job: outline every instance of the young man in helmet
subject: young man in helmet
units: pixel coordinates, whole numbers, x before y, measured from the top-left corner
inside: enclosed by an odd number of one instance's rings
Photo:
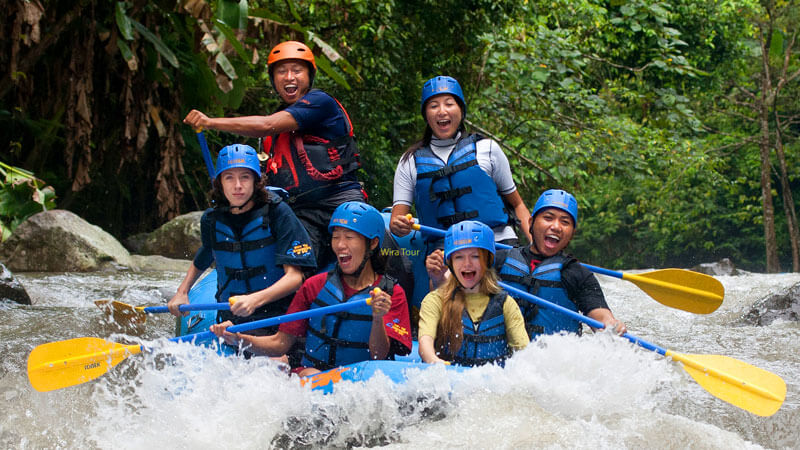
[[[495,237],[490,227],[478,221],[464,221],[449,227],[444,238],[444,258],[453,275],[435,291],[429,293],[422,301],[420,312],[419,337],[419,353],[423,361],[430,363],[449,361],[461,365],[473,366],[491,363],[502,363],[514,351],[524,348],[529,342],[523,317],[517,304],[498,284],[498,277],[492,265],[495,254]]]
[[[203,272],[215,262],[217,272],[217,301],[227,303],[231,297],[236,297],[230,311],[219,311],[217,321],[230,324],[247,322],[285,314],[293,294],[303,282],[303,270],[315,268],[315,258],[310,246],[310,239],[290,208],[273,192],[265,188],[265,182],[261,176],[256,151],[248,145],[234,144],[223,148],[218,155],[217,170],[211,195],[215,206],[205,211],[201,219],[201,237],[202,243],[186,276],[168,305],[171,313],[180,317],[179,305],[189,303],[188,292]],[[265,329],[258,332],[274,333],[277,329]]]
[[[320,266],[333,260],[327,227],[331,214],[337,206],[347,201],[362,201],[366,198],[356,177],[356,171],[359,167],[358,152],[353,135],[353,127],[345,110],[337,100],[321,90],[311,89],[316,71],[315,59],[311,51],[304,43],[288,41],[279,44],[272,49],[267,62],[271,83],[283,102],[278,111],[270,115],[212,118],[197,110],[190,111],[183,121],[195,128],[208,128],[258,138],[265,137],[263,148],[267,155],[265,172],[269,185],[285,189],[291,194],[287,201],[309,233]]]
[[[614,317],[606,302],[598,281],[594,275],[564,251],[574,234],[578,221],[578,208],[576,198],[566,191],[552,189],[544,192],[537,201],[533,209],[530,232],[533,237],[531,246],[499,251],[495,266],[501,279],[511,285],[569,309],[586,315],[601,322],[622,335],[626,330],[625,324]],[[525,319],[528,333],[532,339],[543,334],[553,334],[561,332],[581,333],[581,323],[555,311],[540,307],[523,299],[517,299]]]
[[[301,365],[293,370],[301,376],[309,375],[338,366],[371,359],[392,359],[394,355],[407,355],[411,349],[410,323],[405,294],[402,288],[383,273],[385,264],[379,250],[384,236],[384,223],[381,214],[373,207],[361,202],[348,202],[341,205],[334,211],[329,225],[332,236],[332,247],[336,253],[337,265],[332,271],[313,276],[304,283],[293,299],[288,312],[291,313],[348,302],[353,302],[372,296],[372,305],[310,319],[282,324],[275,335],[257,337],[228,333],[224,324],[212,326],[212,331],[230,343],[240,343],[254,353],[269,356],[278,356],[286,352],[295,342],[305,337],[305,355]]]

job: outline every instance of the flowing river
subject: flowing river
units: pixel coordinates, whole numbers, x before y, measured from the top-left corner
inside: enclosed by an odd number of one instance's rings
[[[93,300],[109,298],[140,306],[164,303],[163,292],[175,289],[183,275],[175,272],[126,274],[16,274],[33,299],[33,307],[0,302],[0,398],[4,408],[0,424],[0,448],[19,449],[62,448],[142,449],[147,448],[227,448],[388,446],[394,448],[658,448],[728,449],[733,448],[800,448],[800,322],[778,322],[765,327],[739,325],[739,319],[756,301],[800,282],[800,274],[748,274],[719,278],[727,290],[722,308],[705,317],[661,306],[628,281],[599,277],[614,313],[626,322],[631,334],[680,353],[729,356],[775,373],[787,382],[787,397],[781,409],[771,417],[759,417],[711,396],[674,362],[607,333],[549,337],[514,356],[505,369],[483,367],[458,375],[437,367],[415,375],[406,385],[393,385],[379,376],[366,383],[337,385],[335,394],[326,396],[299,386],[266,357],[246,360],[220,357],[210,351],[185,344],[164,343],[174,332],[175,321],[168,315],[150,316],[142,329],[124,330],[107,322]],[[129,343],[147,343],[155,351],[131,356],[99,379],[61,390],[39,393],[29,386],[26,369],[27,355],[39,344],[84,336]]]

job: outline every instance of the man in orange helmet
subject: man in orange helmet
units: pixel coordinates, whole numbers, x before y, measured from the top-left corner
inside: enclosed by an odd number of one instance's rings
[[[327,230],[331,215],[338,205],[348,201],[365,201],[365,195],[356,177],[359,164],[357,147],[353,135],[353,128],[346,111],[336,99],[321,90],[311,89],[316,71],[315,59],[311,51],[305,44],[295,41],[286,41],[275,46],[270,52],[267,62],[271,83],[283,102],[279,110],[267,116],[251,116],[211,118],[199,111],[191,110],[183,122],[195,128],[208,128],[258,138],[265,137],[263,148],[268,157],[265,170],[269,185],[283,188],[289,192],[288,202],[309,233],[320,268],[334,259],[330,246],[330,236]]]

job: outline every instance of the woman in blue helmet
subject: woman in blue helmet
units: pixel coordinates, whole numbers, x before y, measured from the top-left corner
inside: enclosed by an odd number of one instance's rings
[[[461,365],[475,366],[490,363],[501,363],[515,351],[523,348],[530,342],[525,330],[524,319],[516,302],[499,287],[497,275],[492,267],[495,254],[495,243],[492,230],[484,223],[473,221],[464,221],[449,227],[444,238],[444,258],[454,276],[436,290],[431,292],[423,299],[420,311],[419,334],[419,352],[423,361],[430,363],[449,361]]]
[[[316,318],[282,324],[275,335],[257,337],[228,333],[224,324],[212,326],[212,330],[228,342],[244,344],[252,353],[270,356],[278,356],[284,353],[298,340],[305,338],[305,355],[301,365],[292,370],[301,376],[309,375],[338,366],[371,359],[393,359],[393,355],[407,355],[411,349],[410,323],[405,294],[402,288],[389,277],[384,275],[385,263],[380,248],[384,234],[384,223],[381,214],[373,207],[361,202],[348,202],[341,205],[334,211],[329,226],[332,235],[331,244],[337,258],[336,267],[329,272],[316,275],[306,280],[293,299],[288,312],[293,313],[340,303],[357,301],[373,296],[371,306],[365,306]]]
[[[188,292],[197,280],[212,263],[216,263],[217,283],[216,298],[218,302],[228,302],[231,297],[237,297],[230,311],[219,311],[217,321],[229,324],[241,323],[285,314],[293,293],[301,286],[303,279],[302,270],[316,268],[315,258],[310,246],[310,238],[292,211],[277,194],[265,188],[265,182],[260,173],[259,161],[254,148],[240,143],[224,147],[218,155],[217,172],[211,193],[214,207],[205,211],[201,219],[201,239],[202,243],[185,278],[168,304],[171,314],[180,317],[179,306],[188,303]],[[261,333],[275,332],[275,329],[264,329]]]
[[[395,173],[393,204],[390,226],[393,233],[405,237],[411,230],[412,223],[406,216],[414,204],[421,224],[444,230],[463,220],[477,220],[493,228],[496,241],[514,245],[519,241],[511,224],[518,220],[527,235],[529,212],[515,186],[508,161],[501,148],[495,141],[467,132],[464,125],[467,109],[461,87],[456,80],[448,76],[437,76],[427,81],[423,86],[421,98],[421,113],[426,122],[426,128],[422,139],[407,150],[401,158]],[[441,247],[439,242],[432,242],[428,252]],[[430,241],[438,241],[436,237],[430,236]]]
[[[498,252],[496,265],[500,278],[511,285],[569,309],[586,315],[605,324],[608,329],[615,329],[620,335],[626,331],[625,324],[614,317],[606,302],[598,281],[594,275],[564,251],[574,234],[578,221],[578,208],[576,198],[564,190],[551,189],[544,192],[537,201],[533,210],[530,232],[533,237],[531,245]],[[543,334],[553,334],[562,332],[581,333],[582,324],[565,315],[536,305],[523,299],[518,299],[526,324],[527,331],[532,340]]]

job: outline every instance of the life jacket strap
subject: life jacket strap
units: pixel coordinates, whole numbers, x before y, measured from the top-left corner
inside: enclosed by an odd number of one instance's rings
[[[418,173],[417,176],[418,179],[423,178],[436,178],[436,179],[448,176],[456,172],[463,170],[472,166],[478,165],[477,159],[473,159],[471,160],[460,164],[452,165],[447,165],[437,170],[422,173]]]
[[[431,184],[430,197],[430,201],[445,201],[453,199],[472,192],[472,186],[468,186],[459,188],[452,189],[445,191],[436,192],[431,188],[433,187]]]
[[[464,220],[474,219],[472,218],[478,217],[479,213],[476,209],[472,211],[459,212],[450,216],[446,216],[438,217],[437,220],[444,228],[448,228],[454,224],[458,223]]]
[[[236,269],[228,267],[224,268],[226,275],[229,280],[234,280],[241,281],[250,279],[267,273],[267,269],[264,265],[260,266],[242,269]]]
[[[231,241],[215,242],[213,246],[214,250],[229,252],[246,252],[267,247],[275,243],[275,236],[271,236],[267,238],[250,241],[238,242],[240,241]]]

